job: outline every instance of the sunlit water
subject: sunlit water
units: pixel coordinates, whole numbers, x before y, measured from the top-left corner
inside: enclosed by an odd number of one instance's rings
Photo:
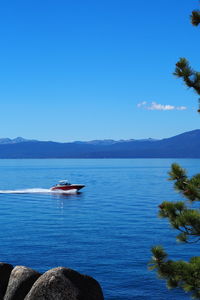
[[[75,159],[57,160],[0,160],[0,244],[0,261],[10,262],[14,265],[25,265],[42,272],[50,268],[58,266],[65,266],[92,276],[100,282],[106,299],[110,300],[153,299],[165,300],[170,299],[189,299],[182,291],[177,290],[167,291],[164,282],[157,279],[155,273],[148,271],[147,264],[151,257],[150,249],[153,245],[162,244],[166,249],[172,259],[187,259],[193,255],[199,255],[199,245],[191,245],[177,244],[175,240],[176,232],[169,227],[166,221],[157,218],[158,205],[165,200],[177,200],[182,198],[172,189],[172,182],[167,181],[167,173],[172,162],[176,161],[189,170],[190,175],[200,171],[200,160],[150,159],[127,159],[88,160]],[[62,179],[67,179],[74,183],[87,185],[80,193],[64,194],[52,193],[49,188]]]

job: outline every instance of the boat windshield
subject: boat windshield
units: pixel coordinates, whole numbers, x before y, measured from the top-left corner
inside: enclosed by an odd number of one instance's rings
[[[70,185],[70,183],[66,180],[61,180],[63,181],[59,181],[59,185]]]

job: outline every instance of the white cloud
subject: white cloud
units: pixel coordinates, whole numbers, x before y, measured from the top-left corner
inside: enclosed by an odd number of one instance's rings
[[[174,110],[175,108],[175,106],[169,105],[165,105],[159,104],[155,102],[152,102],[149,107],[148,105],[147,108],[149,110]]]
[[[148,103],[145,101],[138,103],[137,106],[139,108],[143,108],[147,110],[154,110],[165,111],[176,110],[183,111],[181,110],[185,110],[188,108],[185,106],[175,106],[167,104],[168,105],[159,104],[155,102]]]
[[[176,108],[178,109],[176,110],[186,110],[188,108],[185,106],[181,106]]]
[[[148,103],[145,101],[142,102],[137,104],[137,107],[141,107],[146,105]]]

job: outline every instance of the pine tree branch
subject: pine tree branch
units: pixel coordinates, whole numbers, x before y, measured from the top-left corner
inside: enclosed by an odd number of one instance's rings
[[[192,13],[192,14],[190,18],[191,18],[191,22],[194,26],[198,26],[200,23],[200,11],[198,10],[194,10]]]
[[[180,58],[178,62],[176,64],[175,72],[173,73],[176,77],[181,78],[182,78],[184,82],[189,88],[193,88],[198,95],[200,95],[200,72],[194,71],[190,66],[188,60],[184,58]]]
[[[167,284],[169,288],[176,288],[178,287],[183,289],[187,292],[190,292],[193,298],[200,299],[200,257],[193,257],[189,262],[179,261],[173,261],[167,259],[168,255],[161,246],[157,246],[152,248],[152,252],[153,256],[149,264],[149,270],[156,270],[160,278],[166,280]]]
[[[192,257],[189,262],[181,261],[173,261],[167,259],[167,254],[161,246],[157,246],[152,249],[153,257],[149,264],[149,269],[157,271],[158,276],[166,281],[169,288],[181,288],[192,295],[193,298],[200,299],[200,257]],[[163,218],[167,218],[172,227],[181,233],[177,236],[177,240],[187,243],[196,243],[200,241],[200,209],[189,209],[185,202],[170,202],[164,201],[159,207],[159,216]],[[200,174],[198,174],[189,179],[187,176],[186,171],[177,164],[173,164],[169,173],[170,177],[169,180],[174,180],[174,188],[178,191],[192,203],[200,200]],[[176,64],[174,75],[179,78],[182,78],[183,81],[188,88],[192,88],[200,96],[200,73],[192,69],[187,59],[181,57]],[[200,23],[200,10],[193,10],[191,17],[191,22],[194,26],[198,26]],[[199,107],[198,112],[200,112],[200,98],[199,101]]]

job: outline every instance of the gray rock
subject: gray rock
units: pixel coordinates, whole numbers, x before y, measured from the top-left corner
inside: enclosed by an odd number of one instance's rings
[[[81,274],[73,270],[67,268],[61,267],[57,267],[59,268],[52,269],[43,274],[34,284],[30,291],[24,300],[86,300],[102,300],[104,299],[102,291],[100,286],[98,282],[91,277]]]
[[[4,297],[4,300],[23,300],[27,294],[30,290],[35,281],[38,279],[41,274],[29,268],[22,266],[16,266],[12,271],[10,275],[10,277],[7,288],[6,293]]]
[[[0,298],[1,300],[4,295],[6,291],[10,275],[13,268],[14,267],[10,264],[8,264],[6,263],[0,262]]]

